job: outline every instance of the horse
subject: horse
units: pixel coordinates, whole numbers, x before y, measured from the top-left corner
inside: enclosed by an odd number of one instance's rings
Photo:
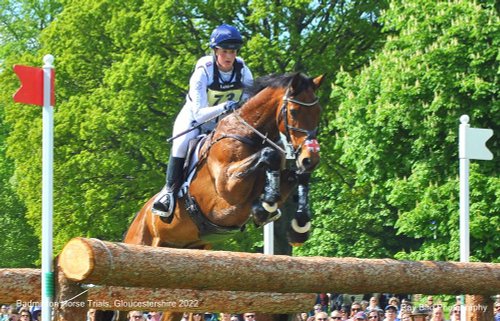
[[[319,145],[317,138],[321,107],[315,93],[323,81],[323,75],[312,79],[300,73],[289,73],[280,75],[269,75],[256,80],[250,98],[237,110],[221,119],[214,130],[205,139],[196,152],[198,160],[190,173],[191,178],[189,186],[178,199],[171,223],[152,213],[152,206],[155,196],[148,200],[134,218],[124,238],[125,243],[181,248],[210,249],[214,241],[240,232],[251,219],[258,227],[281,217],[279,208],[296,186],[298,191],[298,207],[290,226],[288,235],[290,244],[296,245],[307,240],[310,227],[310,216],[308,202],[308,187],[311,173],[319,163]],[[173,314],[164,315],[164,320],[172,320]]]

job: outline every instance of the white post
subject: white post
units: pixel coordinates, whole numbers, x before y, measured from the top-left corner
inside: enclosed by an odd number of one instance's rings
[[[52,259],[53,261],[53,139],[53,129],[54,125],[53,118],[53,106],[51,106],[51,81],[54,57],[51,55],[45,55],[43,59],[44,60],[43,73],[43,136],[42,175],[42,320],[52,320],[51,308],[51,304],[54,293],[54,277]]]
[[[274,255],[274,222],[270,222],[264,226],[264,254]]]
[[[469,116],[463,114],[460,118],[461,123],[459,127],[459,147],[460,171],[459,175],[460,179],[460,262],[469,262],[470,245],[469,230],[469,169],[470,161],[466,154],[467,149],[466,142],[467,129],[470,127],[469,123]],[[460,310],[461,310],[460,319],[462,321],[466,321],[466,308],[465,295],[461,295],[461,299]]]

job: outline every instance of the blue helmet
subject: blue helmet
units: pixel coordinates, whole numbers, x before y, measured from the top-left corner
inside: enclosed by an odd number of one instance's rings
[[[218,47],[226,49],[232,49],[239,50],[243,44],[243,40],[238,30],[234,26],[223,24],[214,29],[211,35],[210,40],[210,48],[214,49]]]

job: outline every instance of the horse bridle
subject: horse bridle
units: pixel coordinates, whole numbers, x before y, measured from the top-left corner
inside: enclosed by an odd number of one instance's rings
[[[318,131],[318,126],[312,130],[308,130],[301,128],[290,126],[288,122],[288,103],[290,102],[306,107],[310,107],[314,106],[320,102],[318,98],[311,102],[304,102],[290,97],[290,87],[288,87],[283,98],[283,103],[280,109],[280,118],[283,117],[284,124],[285,128],[285,133],[279,133],[284,134],[286,140],[285,144],[291,146],[294,158],[298,155],[305,141],[311,139],[315,139]],[[296,148],[294,148],[292,143],[290,131],[295,131],[305,133],[307,138]],[[278,119],[278,129],[280,120]]]

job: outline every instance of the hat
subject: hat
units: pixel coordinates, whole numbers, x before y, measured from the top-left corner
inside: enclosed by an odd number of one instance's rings
[[[392,305],[388,305],[385,307],[385,311],[392,309],[395,311],[397,311],[397,307]]]
[[[366,318],[366,314],[363,312],[357,312],[355,315],[355,319],[361,319],[365,320]]]

